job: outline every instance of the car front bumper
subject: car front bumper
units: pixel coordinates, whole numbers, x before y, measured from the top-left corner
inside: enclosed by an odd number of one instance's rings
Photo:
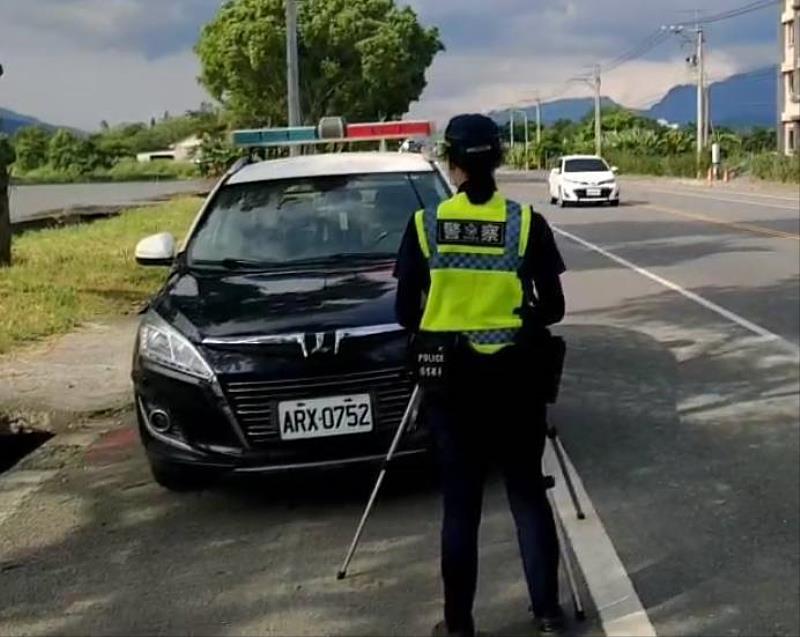
[[[276,427],[270,427],[281,392],[277,389],[271,394],[254,394],[249,405],[265,413],[264,419],[248,426],[242,409],[224,381],[202,381],[141,361],[134,372],[137,417],[142,442],[151,462],[221,472],[250,473],[272,473],[337,467],[379,461],[384,458],[398,427],[410,395],[410,381],[401,385],[393,381],[391,393],[387,393],[388,381],[370,381],[369,374],[356,375],[349,385],[346,379],[335,384],[342,389],[331,390],[329,385],[321,385],[321,391],[309,388],[307,398],[334,393],[348,393],[357,381],[372,397],[375,424],[372,433],[327,437],[312,440],[282,441]],[[429,436],[425,427],[415,423],[404,437],[396,455],[402,457],[426,453],[429,448]],[[392,368],[392,374],[403,374],[401,368]]]
[[[597,187],[577,185],[565,185],[562,189],[563,200],[576,203],[579,202],[607,202],[618,201],[620,196],[620,188],[617,183],[612,185],[602,185]],[[589,191],[595,189],[601,190],[599,195],[590,195]]]

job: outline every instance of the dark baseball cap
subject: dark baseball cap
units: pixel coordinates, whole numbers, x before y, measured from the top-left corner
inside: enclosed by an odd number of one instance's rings
[[[465,114],[454,117],[449,123],[445,132],[445,140],[450,148],[457,152],[467,154],[477,154],[496,151],[500,148],[500,132],[496,123],[489,117],[479,114]]]

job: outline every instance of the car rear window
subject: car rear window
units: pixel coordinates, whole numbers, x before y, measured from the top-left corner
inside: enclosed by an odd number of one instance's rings
[[[189,242],[188,257],[190,265],[211,265],[225,261],[282,264],[340,256],[365,257],[396,254],[410,216],[422,207],[435,205],[449,195],[438,172],[339,176],[269,181],[229,185],[220,189]]]
[[[599,159],[574,159],[565,161],[565,172],[607,172],[609,169],[605,162]]]

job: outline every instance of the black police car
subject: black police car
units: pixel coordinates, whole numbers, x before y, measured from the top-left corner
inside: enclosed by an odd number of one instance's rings
[[[421,155],[393,153],[341,153],[283,159],[246,165],[228,174],[211,194],[180,250],[170,235],[151,236],[138,244],[136,255],[139,264],[171,266],[170,275],[143,315],[135,348],[133,367],[136,407],[143,442],[156,480],[165,487],[177,490],[196,486],[212,475],[227,472],[268,472],[341,465],[380,459],[386,451],[413,389],[405,368],[407,337],[394,319],[394,259],[407,222],[414,211],[449,197],[450,189],[440,171]],[[402,453],[411,454],[426,450],[424,430],[418,430],[406,437]]]

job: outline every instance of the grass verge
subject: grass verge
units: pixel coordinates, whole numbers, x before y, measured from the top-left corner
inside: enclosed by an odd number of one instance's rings
[[[155,206],[130,210],[114,218],[66,228],[43,230],[24,234],[15,239],[12,250],[14,266],[0,270],[0,354],[37,339],[67,332],[88,320],[118,317],[131,314],[148,298],[165,278],[165,270],[160,268],[143,268],[137,265],[134,258],[135,245],[142,237],[159,232],[170,232],[179,237],[184,235],[201,205],[201,199],[189,197],[177,199]]]
[[[198,166],[192,162],[155,161],[144,163],[140,163],[134,160],[124,160],[107,169],[98,169],[88,173],[66,170],[57,170],[47,166],[39,168],[26,172],[14,171],[13,176],[13,183],[21,185],[86,183],[92,182],[170,181],[198,179],[202,177]]]

